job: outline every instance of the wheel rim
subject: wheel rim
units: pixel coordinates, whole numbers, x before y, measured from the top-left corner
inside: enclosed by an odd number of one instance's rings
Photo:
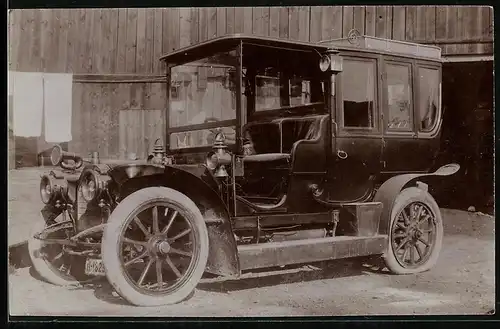
[[[397,215],[391,228],[391,247],[396,259],[401,266],[405,268],[412,269],[418,268],[427,262],[431,256],[435,247],[437,230],[436,219],[436,214],[425,204],[421,202],[412,202],[405,206]]]
[[[184,212],[176,206],[172,205],[165,201],[155,201],[142,206],[137,209],[127,218],[118,242],[121,266],[127,280],[133,288],[143,294],[154,295],[166,295],[178,290],[188,282],[195,268],[200,253],[199,238],[195,233],[194,226],[187,218]]]

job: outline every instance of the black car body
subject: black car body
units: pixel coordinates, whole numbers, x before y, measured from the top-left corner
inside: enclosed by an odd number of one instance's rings
[[[54,276],[47,270],[49,262],[34,261],[37,270],[54,284],[81,280],[104,274],[124,298],[137,305],[157,305],[182,301],[194,288],[204,272],[237,277],[245,270],[368,255],[383,255],[390,270],[397,273],[412,273],[427,270],[435,263],[441,245],[442,231],[441,215],[424,182],[425,176],[454,174],[459,165],[447,165],[434,172],[442,119],[441,100],[441,61],[439,48],[362,36],[314,44],[267,38],[234,35],[214,39],[170,53],[162,58],[167,64],[168,96],[163,118],[165,125],[164,147],[158,143],[148,159],[111,161],[81,158],[55,148],[52,161],[63,168],[42,178],[41,191],[44,202],[44,231],[33,238],[32,254],[46,245],[56,245],[72,257],[71,264],[80,263],[80,272]],[[172,223],[179,214],[185,221],[185,228]],[[135,274],[127,267],[141,263]],[[150,210],[153,214],[144,217],[141,211]]]

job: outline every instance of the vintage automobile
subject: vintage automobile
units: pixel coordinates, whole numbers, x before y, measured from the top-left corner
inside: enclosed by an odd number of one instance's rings
[[[140,160],[100,160],[97,153],[86,159],[55,146],[50,157],[55,168],[41,178],[40,192],[44,207],[28,246],[34,267],[45,280],[60,285],[79,283],[104,275],[120,295],[133,305],[146,306],[178,303],[189,297],[205,273],[221,276],[238,277],[245,271],[372,255],[383,257],[389,270],[397,274],[411,274],[429,270],[437,262],[443,238],[442,218],[437,204],[428,191],[426,177],[452,175],[460,169],[458,164],[446,164],[435,171],[442,119],[441,100],[441,52],[436,47],[351,34],[348,38],[312,43],[242,35],[223,36],[164,55],[168,85],[167,106],[163,114],[166,135],[155,144],[149,158]]]

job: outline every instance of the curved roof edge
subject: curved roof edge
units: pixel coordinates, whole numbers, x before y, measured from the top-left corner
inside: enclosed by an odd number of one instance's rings
[[[317,43],[271,37],[242,34],[231,34],[206,40],[198,43],[177,49],[160,57],[160,60],[167,60],[170,58],[175,58],[191,50],[215,45],[232,44],[230,43],[240,41],[251,42],[263,45],[272,45],[285,48],[291,48],[299,50],[301,49],[306,50],[308,49],[321,51],[322,50],[335,49],[337,48]]]
[[[201,51],[214,47],[228,45],[226,46],[236,45],[239,41],[265,46],[271,46],[299,50],[311,50],[320,52],[328,50],[338,50],[372,52],[380,53],[388,55],[418,58],[424,60],[437,61],[442,62],[441,50],[439,47],[389,39],[385,39],[361,35],[358,37],[357,42],[353,44],[349,38],[329,40],[323,40],[316,43],[272,37],[241,34],[231,34],[210,39],[191,45],[177,49],[160,57],[160,60],[173,61],[173,62],[182,61],[184,57],[189,52],[196,50]]]
[[[382,52],[387,53],[391,53],[395,55],[406,56],[419,57],[432,60],[441,60],[441,48],[437,46],[420,44],[409,41],[404,41],[361,35],[354,38],[344,38],[320,41],[320,44],[341,48],[342,49],[347,48]]]

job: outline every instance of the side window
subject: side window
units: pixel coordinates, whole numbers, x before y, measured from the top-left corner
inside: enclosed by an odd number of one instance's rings
[[[290,88],[289,92],[290,98],[290,106],[298,106],[306,104],[311,103],[311,94],[310,81],[299,78],[290,79]]]
[[[387,88],[388,112],[387,128],[390,130],[401,131],[412,131],[412,120],[411,116],[412,110],[411,76],[410,65],[386,64]]]
[[[426,132],[432,130],[437,122],[439,109],[440,85],[439,70],[435,69],[419,67],[418,70],[419,96],[419,116],[420,122],[419,127],[419,131]]]
[[[274,76],[272,73],[267,75],[259,75],[255,76],[256,88],[255,107],[256,111],[274,110],[284,106],[299,106],[308,104],[312,102],[311,95],[311,81],[299,76],[295,77],[283,77],[283,74],[277,72]]]
[[[276,76],[264,75],[257,75],[255,78],[256,88],[255,107],[256,111],[261,111],[265,110],[278,109],[280,106],[280,81],[279,74],[276,74]]]
[[[376,68],[375,61],[372,62],[359,60],[346,59],[343,64],[342,81],[343,107],[343,126],[350,128],[375,128],[375,123],[374,114],[376,85],[375,81],[376,73]]]

